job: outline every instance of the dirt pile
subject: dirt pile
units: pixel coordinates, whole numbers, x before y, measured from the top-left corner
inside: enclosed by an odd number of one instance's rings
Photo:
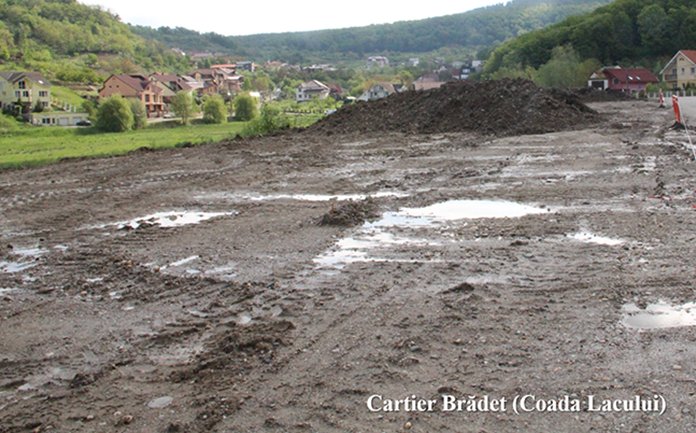
[[[320,225],[352,227],[361,224],[366,220],[372,219],[378,217],[379,213],[377,203],[369,196],[366,200],[358,201],[349,200],[341,203],[332,203],[330,210],[322,216],[318,223]]]
[[[602,90],[590,87],[573,89],[573,92],[578,95],[579,99],[584,102],[605,102],[629,100],[634,99],[629,94],[620,91],[606,90]]]
[[[378,101],[357,103],[343,108],[308,129],[313,132],[332,133],[369,132],[375,131],[386,132],[434,133],[474,131],[481,133],[501,136],[550,132],[573,128],[597,119],[595,112],[583,104],[574,93],[540,88],[530,81],[521,79],[505,79],[503,80],[477,82],[465,81],[448,83],[441,88],[424,91],[399,93]]]

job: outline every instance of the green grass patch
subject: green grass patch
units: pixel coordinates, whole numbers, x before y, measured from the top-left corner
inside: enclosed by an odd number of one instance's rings
[[[224,124],[182,126],[170,127],[150,127],[140,130],[121,133],[102,133],[90,128],[33,127],[29,126],[21,126],[16,128],[0,129],[0,168],[31,166],[52,163],[65,158],[113,156],[123,154],[139,148],[157,149],[188,145],[217,142],[237,136],[247,122],[233,122]]]
[[[51,95],[53,101],[63,104],[70,104],[75,107],[78,111],[82,111],[82,105],[85,99],[75,92],[69,88],[55,85],[50,87]]]

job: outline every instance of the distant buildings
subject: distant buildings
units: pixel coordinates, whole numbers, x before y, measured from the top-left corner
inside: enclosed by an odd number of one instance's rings
[[[650,71],[644,68],[622,68],[617,66],[615,67],[606,67],[592,74],[588,82],[588,87],[604,90],[622,91],[628,93],[635,93],[645,91],[647,85],[659,82],[658,78]]]
[[[303,83],[298,86],[296,90],[296,101],[299,102],[309,101],[315,99],[326,99],[329,95],[331,91],[330,87],[316,80],[312,80]]]
[[[381,56],[372,56],[367,59],[367,68],[370,69],[377,68],[381,68],[389,66],[389,61],[387,57]]]
[[[34,111],[38,106],[41,110],[50,108],[51,102],[51,85],[40,73],[35,72],[11,71],[9,72],[0,72],[0,104],[3,110],[7,110],[20,105],[25,105]]]

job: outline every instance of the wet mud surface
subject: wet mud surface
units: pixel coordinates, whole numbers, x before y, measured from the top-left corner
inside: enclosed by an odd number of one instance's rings
[[[593,102],[597,121],[580,129],[535,135],[483,136],[470,132],[435,134],[365,133],[327,134],[320,131],[102,159],[71,161],[41,168],[0,172],[0,432],[514,432],[518,431],[687,432],[696,431],[696,337],[693,314],[696,246],[696,165],[684,148],[685,132],[669,131],[670,114],[646,102]],[[429,399],[442,395],[508,397],[530,393],[548,399],[583,398],[589,395],[610,399],[663,396],[667,404],[665,414],[620,412],[370,412],[365,402],[374,394],[397,399],[413,395]],[[647,316],[664,313],[680,316],[668,326]]]

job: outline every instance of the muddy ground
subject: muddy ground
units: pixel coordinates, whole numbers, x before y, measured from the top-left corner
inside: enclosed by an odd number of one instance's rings
[[[600,114],[596,123],[581,130],[495,138],[468,133],[434,134],[364,133],[349,135],[299,134],[156,152],[137,152],[124,157],[70,161],[46,167],[0,172],[0,432],[580,432],[696,432],[696,336],[693,325],[641,330],[626,313],[630,307],[642,311],[659,302],[679,307],[683,324],[693,323],[696,245],[696,165],[682,145],[687,139],[683,131],[668,131],[672,115],[650,103],[630,101],[590,104]],[[366,403],[372,394],[399,400],[409,396],[437,400],[446,396],[508,399],[529,394],[548,400],[664,398],[666,412],[588,411],[515,413],[510,407],[500,412],[370,411]],[[453,202],[449,200],[504,200],[525,205],[526,216],[465,218],[468,204],[485,210],[487,202]],[[431,214],[443,204],[463,206],[446,215]]]

